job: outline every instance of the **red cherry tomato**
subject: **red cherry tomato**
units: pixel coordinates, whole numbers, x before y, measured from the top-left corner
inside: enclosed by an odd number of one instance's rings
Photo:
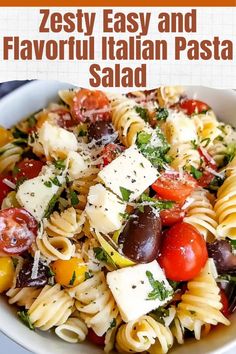
[[[198,275],[200,271],[205,264],[208,258],[206,243],[200,233],[191,225],[184,222],[180,222],[171,227],[165,234],[162,242],[160,255],[159,258],[159,262],[162,268],[163,268],[168,279],[176,281],[186,281],[191,279]]]
[[[36,220],[29,212],[22,208],[8,208],[0,211],[0,251],[4,252],[8,254],[20,254],[28,249],[31,245],[35,239],[37,233],[38,225]]]
[[[201,101],[198,100],[188,99],[183,101],[180,104],[180,108],[184,110],[187,113],[185,114],[191,115],[194,113],[201,113],[205,111],[209,110],[210,107],[205,103]]]
[[[158,196],[162,198],[162,199],[175,201],[181,204],[183,204],[188,196],[189,196],[196,186],[197,185],[196,181],[193,177],[186,173],[180,179],[180,175],[177,173],[172,174],[168,173],[163,173],[152,186],[153,190],[157,192]]]
[[[16,164],[16,171],[13,178],[15,182],[19,181],[21,179],[31,179],[38,176],[43,166],[44,165],[42,161],[31,159],[25,159]]]
[[[212,181],[214,179],[215,175],[208,170],[207,168],[209,168],[214,171],[218,170],[217,169],[217,166],[215,161],[214,160],[207,152],[204,148],[200,147],[198,150],[201,157],[204,163],[203,166],[203,172],[202,176],[198,179],[198,184],[203,187],[207,187]]]
[[[111,143],[107,145],[106,145],[103,150],[102,152],[103,162],[103,166],[105,166],[109,164],[110,163],[122,153],[125,149],[124,147],[117,144]]]
[[[224,316],[227,317],[229,316],[229,304],[228,299],[224,291],[224,290],[221,289],[220,292],[221,300],[222,306],[223,304],[221,311]]]
[[[104,346],[105,344],[105,335],[101,336],[96,335],[96,333],[90,328],[88,329],[88,333],[87,337],[89,341],[96,345],[100,346]]]
[[[77,122],[83,122],[87,121],[89,122],[93,122],[101,120],[108,121],[111,119],[111,116],[108,97],[102,92],[97,90],[93,91],[86,89],[82,89],[78,91],[73,99],[73,104],[71,110],[72,114],[74,118]]]
[[[12,177],[8,175],[6,176],[0,176],[0,207],[1,205],[3,200],[12,189],[7,185],[4,183],[4,179],[8,179],[8,180],[12,181]]]
[[[183,220],[185,213],[181,208],[181,207],[179,204],[175,203],[171,209],[167,209],[163,210],[160,211],[160,215],[162,223],[162,226],[171,226]]]
[[[69,111],[69,110],[61,108],[58,109],[53,110],[50,112],[58,114],[57,115],[57,117],[56,121],[57,125],[65,129],[71,128],[72,127],[76,125],[77,125],[77,123],[72,116]]]

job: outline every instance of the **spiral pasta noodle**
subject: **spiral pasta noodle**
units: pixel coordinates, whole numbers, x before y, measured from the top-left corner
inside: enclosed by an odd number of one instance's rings
[[[198,188],[192,193],[190,197],[194,200],[186,210],[186,216],[184,219],[184,221],[192,225],[203,235],[204,239],[208,241],[214,239],[216,232],[217,226],[218,226],[216,214],[211,203],[209,199],[209,192],[202,188]]]
[[[60,284],[57,284],[53,286],[46,285],[41,292],[37,298],[30,307],[28,311],[29,317],[32,324],[37,328],[43,331],[46,331],[55,326],[58,326],[66,322],[73,310],[74,300],[69,296],[65,290],[61,290]]]
[[[186,168],[184,169],[188,169],[191,165],[197,169],[199,168],[201,161],[200,155],[198,151],[199,150],[194,149],[191,143],[185,142],[187,143],[178,144],[171,146],[170,150],[168,152],[168,156],[172,157],[171,165],[175,170]]]
[[[13,207],[20,207],[20,205],[17,200],[16,197],[16,193],[15,191],[11,191],[11,193],[10,191],[4,199],[3,199],[1,207],[2,210],[5,209]]]
[[[219,123],[213,111],[211,110],[210,110],[205,113],[196,115],[194,115],[192,119],[193,119],[196,125],[197,131],[199,137],[200,143],[201,141],[204,147],[206,145],[207,149],[208,148],[212,145],[213,141],[221,134],[221,130],[219,128]]]
[[[114,126],[116,131],[118,132],[120,141],[127,147],[129,147],[134,144],[136,140],[137,134],[145,128],[146,124],[144,120],[139,116],[135,109],[136,103],[135,101],[126,97],[122,95],[109,95],[110,100],[112,115],[112,122]]]
[[[12,170],[15,165],[20,159],[23,152],[23,149],[19,146],[14,144],[14,141],[13,143],[9,143],[0,148],[0,174],[5,173],[11,170]]]
[[[198,276],[191,280],[187,284],[187,290],[181,297],[181,301],[177,307],[177,315],[183,328],[186,328],[190,330],[194,330],[195,334],[198,339],[201,331],[201,326],[204,324],[208,324],[215,325],[219,323],[226,325],[230,324],[229,320],[221,313],[222,304],[221,301],[220,290],[213,276],[210,262],[208,259],[206,266],[202,270]]]
[[[29,309],[32,304],[39,295],[42,289],[35,287],[26,287],[22,288],[12,288],[8,290],[6,294],[9,297],[8,301],[10,305],[15,304],[19,306],[26,307],[24,308]]]
[[[99,336],[102,336],[109,328],[112,321],[117,318],[119,312],[113,297],[107,285],[105,277],[102,271],[93,275],[93,277],[80,284],[74,288],[68,290],[71,295],[76,298],[75,305],[77,309],[80,313],[81,318],[84,320],[87,326],[92,328],[95,333]]]
[[[87,327],[83,321],[79,318],[72,315],[66,322],[57,327],[56,327],[55,331],[56,335],[66,342],[73,343],[83,342],[86,338],[88,331]]]
[[[122,352],[137,353],[147,351],[150,353],[167,353],[173,344],[173,336],[169,328],[158,322],[150,316],[146,315],[141,317],[137,320],[128,322],[127,324],[123,324],[118,330],[116,338],[116,347],[118,352]]]
[[[62,237],[63,236],[49,237],[45,232],[42,237],[43,238],[37,237],[36,240],[36,244],[42,256],[51,261],[54,261],[58,259],[64,260],[68,260],[73,256],[75,251],[75,247],[68,238]]]
[[[55,237],[60,236],[68,238],[73,238],[76,233],[80,233],[82,228],[81,227],[77,219],[77,215],[76,210],[72,207],[65,210],[60,214],[56,211],[50,215],[49,219],[46,223],[46,230],[47,234],[51,237]]]
[[[78,205],[76,207],[77,209],[84,210],[87,202],[87,198],[89,191],[90,187],[96,184],[96,182],[97,174],[93,174],[74,180],[72,184],[72,188],[76,193],[77,191],[77,196],[79,201]]]
[[[178,103],[184,91],[182,86],[161,86],[157,91],[157,98],[159,103],[161,107],[170,106],[176,103]]]
[[[230,174],[226,179],[223,184],[219,189],[217,195],[217,199],[214,208],[219,224],[216,230],[217,238],[224,238],[228,237],[232,239],[236,239],[236,169],[233,169]]]

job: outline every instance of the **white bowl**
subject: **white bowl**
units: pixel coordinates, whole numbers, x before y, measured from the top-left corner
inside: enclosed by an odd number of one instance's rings
[[[71,354],[103,354],[102,350],[88,343],[76,344],[72,345],[64,342],[51,333],[35,332],[31,331],[20,322],[16,315],[16,310],[8,305],[3,297],[0,300],[0,330],[12,339],[24,347],[33,352],[39,354],[65,354],[69,352]],[[45,106],[57,96],[57,90],[72,87],[72,85],[53,81],[34,81],[14,91],[0,101],[0,124],[9,127],[22,118]],[[199,341],[187,341],[185,345],[177,346],[172,349],[171,353],[176,354],[208,354],[219,354],[229,352],[233,354],[236,352],[236,313],[231,319],[232,323],[230,327],[220,327],[214,330],[205,338]],[[235,126],[236,112],[236,92],[229,90],[219,90],[203,87],[186,87],[186,91],[189,97],[197,98],[206,102],[212,107],[221,120],[222,120]]]

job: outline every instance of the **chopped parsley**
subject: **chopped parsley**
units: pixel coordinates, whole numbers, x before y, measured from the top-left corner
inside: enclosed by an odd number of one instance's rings
[[[79,200],[76,192],[72,190],[70,192],[70,197],[71,205],[73,206],[77,206],[79,204]]]
[[[50,181],[45,181],[44,184],[46,187],[51,188],[52,186],[52,182]]]
[[[69,282],[69,285],[72,286],[73,286],[76,279],[76,273],[77,272],[73,271],[72,277]]]
[[[157,321],[163,324],[164,325],[165,325],[164,318],[168,317],[169,315],[169,310],[168,308],[160,307],[150,313],[149,315],[155,319]]]
[[[17,192],[20,186],[21,185],[28,179],[24,176],[23,176],[19,178],[16,183],[16,190]]]
[[[156,111],[156,119],[159,121],[166,121],[166,120],[168,117],[169,113],[167,109],[165,108],[157,108]]]
[[[57,159],[59,160],[55,160],[53,164],[54,164],[55,167],[59,170],[64,170],[66,168],[65,161],[63,160]]]
[[[17,177],[15,176],[22,170],[18,167],[16,166],[14,166],[12,171],[13,177]]]
[[[227,145],[226,154],[224,158],[224,163],[225,165],[232,161],[236,154],[236,143],[231,143]]]
[[[120,186],[120,190],[122,197],[123,201],[124,201],[128,202],[131,194],[132,194],[132,191],[129,190],[125,188]]]
[[[190,171],[190,172],[194,178],[198,180],[199,179],[202,177],[203,174],[204,173],[198,170],[193,166],[191,164]]]
[[[233,240],[229,239],[229,243],[230,242],[233,249],[236,250],[236,240]]]
[[[160,282],[159,281],[154,279],[153,275],[150,271],[146,271],[146,275],[149,281],[149,282],[153,289],[148,295],[147,301],[148,300],[154,300],[158,299],[161,301],[165,300],[167,298],[171,295],[173,294],[173,290],[169,290],[165,288],[165,284],[164,281]]]
[[[119,213],[120,217],[124,220],[127,221],[129,219],[130,215],[130,214],[126,212],[124,213]]]
[[[49,267],[47,267],[47,272],[49,277],[51,277],[55,275],[56,273]]]
[[[155,198],[149,197],[147,194],[143,193],[140,197],[140,201],[143,202],[149,202],[153,207],[158,209],[160,210],[169,209],[173,207],[174,203],[173,201],[165,201],[159,200]]]
[[[223,183],[224,181],[224,179],[217,176],[215,176],[211,182],[207,187],[208,190],[212,192],[216,192]]]
[[[149,111],[145,108],[139,106],[135,106],[135,110],[139,115],[145,122],[148,122],[149,117],[148,112]]]
[[[166,139],[161,131],[159,127],[152,131],[154,132],[151,134],[143,131],[137,134],[136,144],[137,145],[141,153],[151,162],[154,167],[161,169],[165,163],[170,161],[166,155],[170,147]],[[158,145],[155,143],[158,142]]]
[[[48,218],[52,212],[54,208],[56,203],[57,203],[59,197],[58,195],[54,195],[51,199],[45,212],[43,217],[46,218]]]
[[[28,314],[28,311],[24,310],[22,311],[18,311],[17,314],[21,321],[31,330],[35,330],[35,328],[31,322]]]
[[[202,140],[201,141],[200,143],[204,146],[202,147],[206,148],[209,144],[211,140],[209,139],[211,138],[206,138]]]
[[[27,122],[29,127],[32,128],[36,125],[37,121],[34,115],[35,114],[32,115],[27,118]]]
[[[16,127],[14,127],[14,130],[12,132],[14,138],[16,139],[20,138],[25,139],[27,139],[28,136],[27,133],[22,132],[21,130]]]
[[[79,137],[83,137],[87,136],[87,131],[82,129],[81,129],[78,134]]]
[[[191,142],[193,149],[197,150],[199,146],[196,141],[197,140],[191,140]]]
[[[116,268],[116,266],[113,260],[110,256],[103,248],[99,247],[97,247],[93,248],[93,249],[96,259],[102,262],[104,262],[113,266]]]
[[[59,181],[57,176],[56,176],[52,178],[50,178],[50,179],[53,184],[60,187],[61,185],[60,181]]]
[[[108,330],[116,327],[116,320],[114,317],[110,323],[110,325],[108,329]]]
[[[93,276],[93,274],[89,271],[87,272],[85,272],[85,280],[91,279]]]

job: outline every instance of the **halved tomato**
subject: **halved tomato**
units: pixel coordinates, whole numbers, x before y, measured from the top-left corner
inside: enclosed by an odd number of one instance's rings
[[[160,215],[162,223],[162,226],[171,226],[183,220],[185,214],[184,210],[181,209],[181,205],[177,203],[175,203],[172,208],[168,209],[165,209],[160,211]]]
[[[210,109],[210,107],[205,103],[201,101],[192,99],[188,99],[183,101],[180,103],[180,108],[182,109],[187,113],[185,114],[191,115],[194,113],[201,113],[206,111]]]

